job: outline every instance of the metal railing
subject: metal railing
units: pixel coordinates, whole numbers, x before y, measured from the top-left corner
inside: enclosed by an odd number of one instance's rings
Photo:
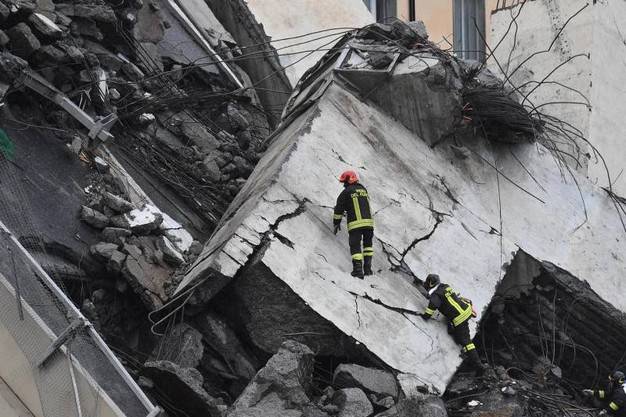
[[[16,378],[18,374],[31,375],[39,397],[39,412],[32,410],[34,414],[45,417],[72,416],[92,416],[111,415],[106,409],[121,417],[137,417],[156,416],[160,410],[153,405],[81,312],[48,275],[5,225],[0,220],[0,336],[8,334],[14,342],[3,339],[0,348],[6,350],[14,346],[15,356],[23,359],[19,366],[12,362],[10,358],[5,358],[4,365],[0,365],[0,375]]]

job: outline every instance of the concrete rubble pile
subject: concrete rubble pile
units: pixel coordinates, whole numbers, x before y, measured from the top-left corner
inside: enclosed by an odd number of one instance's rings
[[[619,310],[625,310],[620,273],[625,268],[623,230],[619,215],[607,193],[581,176],[563,178],[561,167],[543,143],[541,125],[516,104],[514,96],[499,93],[502,84],[484,67],[446,55],[426,39],[418,26],[374,24],[348,35],[301,79],[288,102],[270,147],[177,289],[177,300],[184,299],[187,311],[201,312],[206,308],[218,310],[258,352],[267,355],[276,352],[287,338],[308,345],[322,357],[350,357],[369,367],[382,364],[392,370],[402,395],[414,399],[427,392],[443,394],[462,361],[458,349],[440,321],[425,323],[418,316],[427,304],[416,284],[432,271],[472,300],[481,320],[507,269],[520,249],[535,259],[546,260],[590,284],[590,290]],[[350,259],[345,231],[334,237],[330,223],[334,201],[340,189],[335,176],[345,169],[357,169],[370,193],[375,214],[375,275],[360,282],[349,275]],[[494,103],[508,96],[511,120],[491,111],[468,111],[468,92],[478,93],[494,94],[475,103]],[[362,396],[352,391],[340,395],[348,403]],[[507,137],[491,137],[497,132],[509,133]]]
[[[22,241],[116,349],[139,384],[171,416],[378,417],[520,415],[558,410],[532,401],[543,396],[580,400],[563,388],[570,373],[545,355],[532,333],[541,323],[566,350],[582,338],[599,353],[619,362],[619,349],[592,340],[604,331],[617,339],[626,306],[622,276],[626,266],[624,232],[618,211],[606,192],[578,174],[566,175],[546,143],[548,133],[485,66],[457,59],[430,42],[422,22],[373,24],[348,32],[301,77],[302,65],[284,71],[291,58],[278,58],[276,45],[263,51],[265,63],[256,67],[245,44],[269,43],[270,30],[282,35],[285,28],[268,24],[267,34],[257,21],[267,12],[259,2],[228,1],[228,7],[196,0],[57,1],[0,0],[0,87],[6,131],[19,146],[0,187],[1,210]],[[432,271],[472,300],[479,317],[471,326],[478,345],[491,346],[491,366],[515,360],[520,369],[534,368],[541,383],[496,367],[481,378],[468,371],[441,318],[426,323],[419,317],[428,303],[419,284]],[[332,209],[340,189],[336,176],[345,169],[357,169],[371,196],[375,220],[374,275],[361,280],[352,278],[346,231],[332,235]],[[583,298],[584,313],[596,308],[612,326],[569,326],[556,312]],[[370,22],[361,0],[349,1],[345,10],[358,7],[354,20]],[[513,352],[492,337],[503,333],[525,347]],[[565,353],[558,358],[584,368],[583,357]],[[45,126],[53,135],[34,134],[31,126]],[[545,325],[541,311],[550,313],[553,325]],[[591,370],[583,371],[585,382],[594,379]],[[277,79],[262,83],[278,67]],[[571,314],[581,323],[586,318],[580,312]]]

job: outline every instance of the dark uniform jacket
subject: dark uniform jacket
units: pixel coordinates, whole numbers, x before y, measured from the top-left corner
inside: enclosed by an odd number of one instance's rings
[[[424,313],[426,317],[434,315],[435,310],[439,310],[455,327],[467,321],[471,317],[473,312],[471,304],[464,301],[458,294],[454,293],[451,287],[446,284],[442,283],[433,291],[431,290],[430,295],[429,304]]]
[[[334,212],[333,222],[336,225],[340,224],[344,213],[347,213],[347,225],[348,231],[361,228],[366,228],[373,229],[374,223],[369,202],[369,196],[367,190],[363,185],[356,183],[344,188],[338,197]]]
[[[613,384],[609,383],[602,389],[594,390],[594,397],[601,402],[609,413],[615,416],[622,417],[626,417],[626,392],[624,391],[624,387],[618,384]]]

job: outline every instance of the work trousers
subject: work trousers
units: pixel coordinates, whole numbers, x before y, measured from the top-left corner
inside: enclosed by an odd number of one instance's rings
[[[480,367],[482,364],[479,356],[476,350],[476,348],[470,337],[469,320],[468,320],[456,326],[449,322],[449,331],[452,335],[456,343],[460,345],[463,355],[469,359],[474,366]]]
[[[363,261],[365,256],[371,258],[373,255],[373,234],[374,230],[371,228],[359,228],[349,231],[349,244],[351,256],[353,261]]]

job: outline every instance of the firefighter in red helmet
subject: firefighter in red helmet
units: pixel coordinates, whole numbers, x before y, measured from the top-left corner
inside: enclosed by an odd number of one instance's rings
[[[368,191],[359,181],[358,175],[355,171],[349,170],[342,173],[338,180],[343,183],[344,189],[337,199],[333,217],[334,229],[335,235],[340,230],[340,226],[344,213],[346,213],[349,238],[349,243],[353,266],[352,275],[364,280],[364,275],[372,275],[373,240],[374,224],[370,207]]]

